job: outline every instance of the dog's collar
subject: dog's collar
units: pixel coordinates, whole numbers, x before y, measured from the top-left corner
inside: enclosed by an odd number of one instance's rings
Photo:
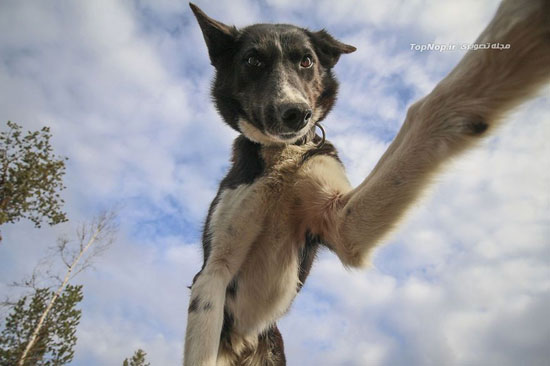
[[[321,130],[322,134],[322,137],[321,141],[317,146],[317,148],[321,148],[325,143],[326,138],[326,134],[325,130],[321,124],[319,123],[321,122],[316,122],[315,125],[317,127]]]

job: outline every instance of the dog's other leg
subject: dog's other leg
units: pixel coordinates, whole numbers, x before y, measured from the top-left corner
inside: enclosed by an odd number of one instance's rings
[[[535,93],[550,77],[550,0],[504,0],[494,18],[476,42],[482,44],[491,43],[510,44],[510,50],[482,49],[469,51],[447,77],[440,82],[430,94],[409,108],[405,122],[395,139],[376,166],[362,184],[355,189],[343,195],[334,209],[327,225],[318,229],[346,265],[359,266],[364,263],[370,250],[395,224],[420,193],[438,167],[452,156],[464,150],[493,127],[505,113]]]
[[[234,189],[227,189],[222,192],[212,215],[210,227],[212,238],[211,251],[205,266],[193,284],[190,301],[186,334],[184,361],[184,366],[211,366],[216,365],[221,331],[223,323],[225,296],[227,285],[238,271],[244,260],[250,247],[261,230],[265,213],[264,198],[255,185],[242,185]]]
[[[286,366],[286,360],[284,352],[284,345],[282,336],[276,324],[272,326],[272,327],[259,336],[258,346],[256,352],[258,356],[254,361],[250,363],[250,366],[258,365],[267,366]]]
[[[286,366],[286,360],[284,352],[284,346],[282,337],[276,325],[274,325],[259,335],[256,344],[250,348],[246,348],[235,357],[229,364],[237,366]]]

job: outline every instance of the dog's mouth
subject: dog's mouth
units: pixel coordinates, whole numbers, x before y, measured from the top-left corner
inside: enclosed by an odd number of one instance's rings
[[[300,134],[300,132],[282,132],[284,133],[280,133],[279,136],[280,137],[284,139],[292,139],[296,137],[296,136]]]
[[[295,131],[289,131],[285,128],[280,126],[280,124],[270,128],[266,126],[264,130],[266,135],[278,142],[289,144],[294,143],[302,138],[313,128],[315,124],[313,121],[309,121],[307,124],[300,129]]]
[[[266,126],[263,122],[249,119],[245,117],[241,117],[238,122],[239,129],[243,135],[252,141],[266,145],[291,144],[295,143],[301,139],[314,127],[315,123],[311,121],[305,126],[299,130],[295,131],[289,131],[281,130],[277,124],[269,126]],[[262,126],[262,128],[258,128],[257,126]]]

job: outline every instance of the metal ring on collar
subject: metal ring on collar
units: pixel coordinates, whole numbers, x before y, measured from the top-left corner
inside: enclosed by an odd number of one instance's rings
[[[319,122],[318,121],[315,125],[321,130],[322,134],[322,138],[321,142],[317,145],[317,148],[321,148],[324,145],[326,137],[326,133],[325,130]]]

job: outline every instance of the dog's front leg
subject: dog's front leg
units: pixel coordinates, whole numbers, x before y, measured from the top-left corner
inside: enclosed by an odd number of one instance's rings
[[[361,266],[369,251],[395,224],[428,183],[430,178],[446,160],[464,150],[494,126],[504,114],[530,96],[550,78],[550,0],[528,0],[522,1],[504,0],[494,18],[478,39],[474,50],[469,51],[448,76],[439,83],[432,93],[412,106],[400,131],[373,171],[359,187],[343,195],[335,207],[332,225],[323,234],[345,264],[352,266]]]
[[[265,213],[264,198],[258,185],[241,185],[235,189],[227,189],[221,192],[217,206],[215,206],[208,229],[212,237],[210,254],[204,268],[196,279],[192,287],[188,317],[185,346],[184,366],[212,366],[216,364],[220,337],[222,327],[226,288],[229,282],[238,271],[244,260],[250,247],[254,242],[262,228]]]

